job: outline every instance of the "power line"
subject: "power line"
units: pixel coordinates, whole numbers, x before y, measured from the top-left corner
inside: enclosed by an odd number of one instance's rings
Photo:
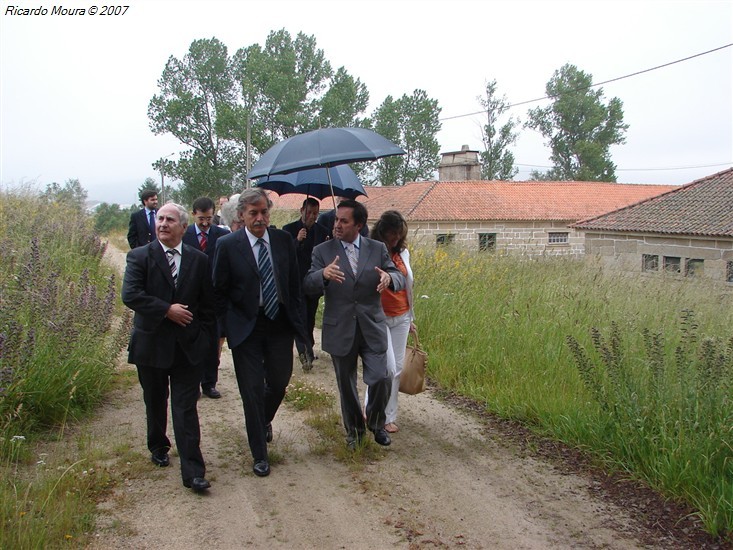
[[[683,166],[663,168],[617,168],[614,170],[618,172],[627,171],[664,171],[679,170],[703,168],[710,168],[733,165],[733,160],[732,162],[703,165]],[[515,166],[521,167],[538,168],[544,168],[549,169],[555,167],[553,166],[529,164],[515,163]]]
[[[683,62],[733,46],[733,42],[725,45],[703,52],[657,66],[632,73],[593,84],[587,87],[582,87],[572,91],[588,89],[635,76]],[[467,117],[487,113],[487,110],[481,110],[481,111],[441,118],[438,120],[443,121]],[[543,97],[524,101],[508,105],[507,108],[511,108],[552,98],[552,96],[545,96]]]

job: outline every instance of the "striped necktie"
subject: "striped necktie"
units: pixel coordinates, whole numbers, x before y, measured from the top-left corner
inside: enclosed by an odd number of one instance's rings
[[[200,232],[200,250],[205,252],[207,248],[207,233],[203,232]]]
[[[168,258],[168,262],[171,270],[171,274],[173,279],[174,285],[178,286],[177,285],[177,280],[178,270],[176,264],[175,257],[177,253],[178,253],[176,249],[168,249],[166,252]]]
[[[265,314],[269,319],[274,320],[278,313],[279,306],[277,293],[272,265],[265,240],[260,237],[257,242],[260,245],[258,257],[258,263],[261,279],[261,287],[263,299],[263,305]]]
[[[346,243],[346,250],[347,256],[353,273],[356,277],[358,265],[357,250],[353,243]]]

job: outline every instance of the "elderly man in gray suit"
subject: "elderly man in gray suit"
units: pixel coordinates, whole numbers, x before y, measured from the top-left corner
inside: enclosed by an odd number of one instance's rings
[[[392,262],[384,244],[360,235],[360,230],[367,222],[367,211],[364,205],[353,200],[345,200],[338,205],[334,227],[334,238],[314,247],[311,267],[304,280],[305,293],[315,295],[321,293],[325,296],[322,337],[322,349],[331,355],[339,389],[343,422],[347,433],[347,443],[352,450],[361,441],[367,428],[374,433],[375,441],[381,445],[390,445],[391,438],[384,428],[386,416],[385,411],[391,384],[387,368],[388,331],[379,293],[386,289],[401,290],[405,285],[405,279]],[[357,387],[357,358],[362,358],[364,383],[369,387],[369,400],[366,411],[366,423],[362,412]]]

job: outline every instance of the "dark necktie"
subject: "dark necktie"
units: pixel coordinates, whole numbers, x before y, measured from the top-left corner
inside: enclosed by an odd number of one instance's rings
[[[258,265],[261,277],[261,286],[263,298],[263,303],[265,315],[272,320],[276,318],[279,306],[272,264],[268,252],[265,240],[260,237],[257,242],[259,243]]]
[[[178,270],[176,266],[175,257],[177,253],[178,253],[176,249],[170,249],[166,251],[166,253],[168,258],[168,262],[171,270],[171,274],[173,279],[174,285],[178,286],[177,285],[177,278]]]
[[[207,233],[203,232],[200,232],[200,250],[205,252],[207,248]]]
[[[154,211],[150,211],[148,217],[150,230],[152,235],[155,235],[155,213]]]

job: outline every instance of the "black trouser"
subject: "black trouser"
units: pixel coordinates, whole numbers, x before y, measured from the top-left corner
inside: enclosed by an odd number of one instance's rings
[[[316,315],[319,304],[320,297],[316,297],[304,295],[301,301],[303,305],[303,310],[307,334],[309,340],[304,342],[302,338],[296,336],[295,340],[296,348],[299,354],[304,353],[312,360],[314,356],[313,347],[315,342],[313,334],[314,332]]]
[[[252,455],[255,461],[267,459],[266,426],[271,423],[283,399],[292,373],[293,363],[293,332],[281,303],[278,318],[273,321],[267,318],[261,308],[252,333],[239,345],[232,349],[233,361],[239,389],[243,404],[246,430]]]
[[[152,452],[163,450],[167,452],[171,446],[167,433],[167,419],[168,399],[170,391],[173,430],[181,464],[181,475],[184,480],[189,480],[194,477],[205,477],[205,464],[200,448],[200,429],[197,406],[201,368],[188,363],[185,355],[177,345],[172,369],[164,369],[138,365],[137,369],[146,408],[148,450]]]

